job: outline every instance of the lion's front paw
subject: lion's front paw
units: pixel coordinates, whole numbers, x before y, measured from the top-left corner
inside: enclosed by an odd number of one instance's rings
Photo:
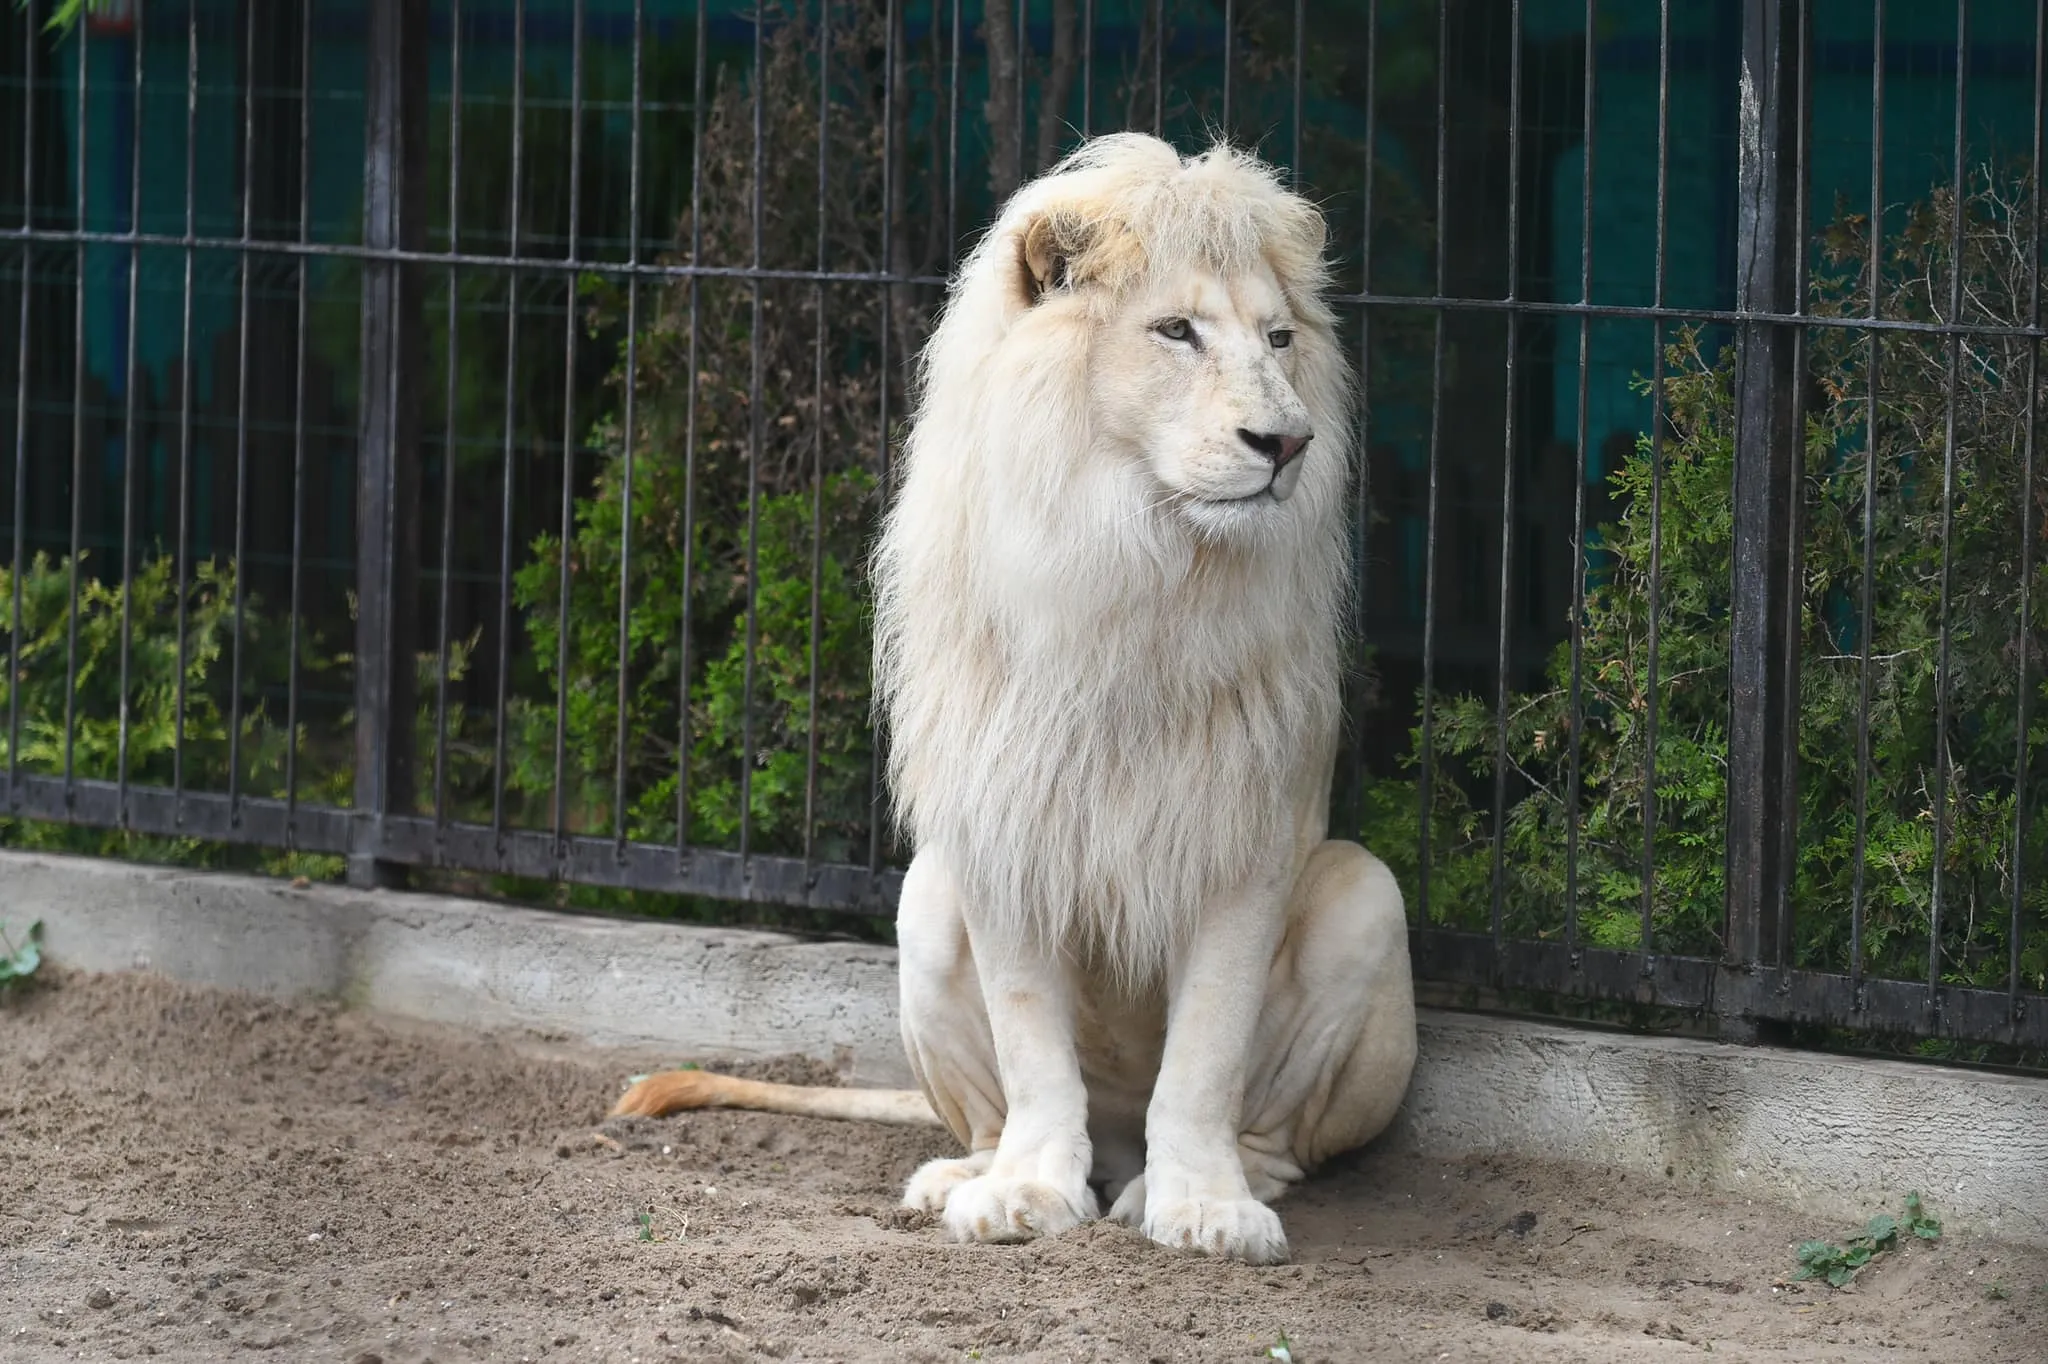
[[[1193,1198],[1161,1203],[1155,1201],[1145,1208],[1141,1229],[1151,1240],[1172,1248],[1196,1250],[1253,1264],[1274,1264],[1286,1262],[1290,1252],[1278,1215],[1269,1207],[1251,1198],[1227,1199]]]
[[[928,1161],[917,1169],[908,1182],[902,1202],[902,1207],[933,1214],[941,1213],[953,1191],[962,1184],[987,1172],[992,1162],[994,1150],[984,1150],[963,1158],[944,1158]]]
[[[945,1201],[943,1221],[950,1236],[957,1241],[1011,1243],[1060,1234],[1097,1215],[1093,1194],[1083,1185],[1077,1197],[1069,1197],[1052,1184],[1039,1181],[984,1175],[957,1184]]]

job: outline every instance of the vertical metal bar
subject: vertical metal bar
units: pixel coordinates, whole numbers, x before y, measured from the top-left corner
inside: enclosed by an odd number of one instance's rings
[[[131,156],[128,225],[131,242],[129,251],[124,392],[121,559],[121,609],[119,659],[119,704],[117,750],[118,822],[123,829],[128,828],[131,721],[130,700],[135,553],[134,538],[137,449],[138,316],[140,248],[134,240],[139,235],[142,192],[145,14],[138,12],[131,40],[133,64],[130,140]]]
[[[1022,184],[1026,176],[1026,154],[1024,149],[1029,137],[1026,113],[1027,70],[1031,57],[1028,26],[1029,0],[1013,0],[1015,62],[1014,67],[1013,116],[1016,132],[1012,184]],[[886,19],[885,49],[892,51],[895,28],[893,17]],[[893,126],[894,100],[884,99],[885,130]],[[894,77],[894,60],[885,54],[885,89]],[[891,259],[885,250],[883,258],[885,270],[889,268]],[[888,212],[884,209],[884,226],[886,232]],[[885,175],[885,188],[894,183]]]
[[[87,215],[88,133],[88,61],[86,36],[81,32],[74,35],[77,57],[75,196],[74,225],[81,238],[75,249],[71,491],[68,588],[65,720],[63,770],[67,812],[75,801],[75,741],[78,653],[78,621],[83,522],[84,448],[85,306],[86,247],[81,235],[88,231]]]
[[[1793,327],[1778,322],[1746,321],[1738,324],[1735,384],[1737,435],[1734,470],[1726,929],[1723,954],[1731,966],[1750,971],[1774,963],[1792,851],[1782,799],[1797,737],[1784,727],[1786,688],[1797,688],[1798,624],[1785,611],[1798,565],[1789,530],[1799,489],[1800,448],[1795,396],[1797,347]],[[1745,0],[1740,101],[1737,309],[1742,312],[1782,315],[1797,307],[1797,78],[1798,8],[1795,0]],[[1724,1037],[1748,1039],[1750,1022],[1729,1012],[1721,1020]]]
[[[1224,0],[1223,13],[1222,84],[1222,124],[1227,136],[1232,130],[1233,95],[1235,54],[1235,0]]]
[[[1788,972],[1794,964],[1793,937],[1800,806],[1798,753],[1801,722],[1801,672],[1799,634],[1803,615],[1804,491],[1808,329],[1803,325],[1792,328],[1792,374],[1797,377],[1785,399],[1791,404],[1792,466],[1790,493],[1781,508],[1790,567],[1781,582],[1783,620],[1790,635],[1786,683],[1776,699],[1784,760],[1779,770],[1777,804],[1786,869],[1778,884],[1772,922],[1776,936],[1767,956],[1780,970],[1778,989],[1789,987]],[[1805,317],[1808,305],[1811,84],[1811,0],[1797,0],[1797,46],[1792,269],[1792,310]]]
[[[878,400],[878,505],[888,506],[891,493],[891,463],[890,456],[893,314],[895,294],[893,273],[895,269],[893,208],[895,177],[895,70],[894,45],[899,0],[886,0],[885,11],[889,49],[885,57],[883,166],[884,204],[881,228],[881,256],[886,274],[880,293],[880,376]],[[876,729],[870,775],[870,810],[878,813],[870,820],[869,873],[878,876],[882,868],[882,779],[886,733]],[[1020,117],[1017,140],[1021,149],[1023,131]]]
[[[574,478],[578,440],[576,428],[576,369],[579,332],[577,321],[577,276],[565,277],[562,459],[557,594],[557,677],[553,753],[553,829],[556,859],[566,861],[568,782],[566,762],[568,678],[572,624],[570,567],[574,533]],[[575,0],[572,9],[567,259],[576,260],[580,221],[580,199],[584,0]]]
[[[8,788],[10,809],[18,808],[20,797],[20,696],[26,676],[22,653],[24,600],[23,579],[25,566],[31,316],[33,285],[33,243],[25,238],[22,243],[22,291],[19,303],[17,354],[17,396],[14,462],[8,705]],[[25,54],[22,177],[22,226],[24,233],[34,230],[35,106],[36,51],[42,37],[33,8],[24,7],[23,17]]]
[[[961,100],[962,13],[961,0],[952,0],[947,102],[947,174],[945,220],[945,250],[949,271],[958,251],[959,135]],[[1084,37],[1087,52],[1092,53],[1092,9],[1094,0],[1087,0],[1090,15]],[[1083,134],[1086,135],[1088,91],[1084,82],[1083,103]],[[824,10],[829,14],[831,0],[820,0]]]
[[[1583,666],[1587,568],[1586,493],[1589,466],[1590,314],[1580,313],[1577,366],[1571,592],[1569,650],[1567,783],[1565,808],[1567,853],[1564,943],[1574,969],[1580,964],[1579,905],[1579,860],[1583,766],[1582,735],[1584,724]],[[1581,191],[1580,198],[1580,304],[1592,305],[1593,198],[1597,103],[1597,0],[1586,0],[1583,38]]]
[[[452,589],[454,562],[457,424],[461,314],[459,270],[452,263],[447,270],[446,345],[439,580],[437,594],[434,801],[437,840],[444,837],[450,818],[448,799],[448,718]],[[451,256],[460,253],[460,178],[462,139],[462,0],[452,0],[450,18],[449,168],[447,248]]]
[[[193,341],[193,310],[196,220],[196,117],[198,82],[198,13],[196,5],[187,12],[186,97],[184,188],[184,245],[179,363],[180,381],[180,423],[176,539],[176,667],[173,748],[173,796],[182,796],[184,786],[185,724],[188,697],[187,664],[189,650],[188,587],[191,567],[189,550],[194,371]],[[174,821],[183,824],[184,802],[174,798]]]
[[[765,17],[756,11],[753,36],[752,145],[750,229],[750,301],[751,305],[746,547],[745,552],[745,631],[743,647],[742,756],[739,778],[739,853],[744,861],[751,853],[752,823],[752,771],[755,761],[755,687],[758,641],[758,555],[760,468],[764,453],[763,390],[764,353],[762,339],[764,242],[765,224]],[[894,23],[888,25],[888,50],[885,54],[885,111],[893,108]],[[892,183],[888,176],[889,134],[894,120],[884,112],[885,186]],[[885,207],[883,261],[887,262],[888,215]]]
[[[1943,451],[1939,613],[1936,673],[1936,721],[1933,792],[1934,820],[1932,878],[1929,909],[1928,992],[1929,1027],[1939,1024],[1941,1012],[1942,925],[1946,887],[1945,869],[1951,821],[1949,806],[1949,742],[1951,671],[1953,544],[1957,459],[1957,414],[1961,361],[1961,334],[1952,331],[1947,338]],[[1957,327],[1962,323],[1964,221],[1966,214],[1966,86],[1968,71],[1968,0],[1957,0],[1950,253],[1950,281],[1947,322]]]
[[[495,709],[495,758],[493,766],[493,829],[499,856],[503,857],[506,820],[506,772],[508,760],[508,694],[511,663],[511,617],[517,446],[517,370],[520,294],[520,274],[516,263],[520,255],[523,199],[525,0],[515,0],[513,14],[513,52],[508,242],[507,257],[515,263],[508,271],[504,384],[500,554],[498,580],[498,648]]]
[[[2040,378],[2041,341],[2036,334],[2028,340],[2028,390],[2018,524],[2021,551],[2019,609],[2020,662],[2017,694],[2015,794],[2009,934],[2008,1017],[2015,1030],[2021,1025],[2026,1005],[2021,995],[2022,943],[2028,803],[2032,687],[2035,641],[2031,587],[2035,570],[2033,513],[2037,462],[2037,397]],[[2048,0],[2037,0],[2029,200],[2028,285],[2028,324],[2037,334],[2041,325],[2041,236],[2044,96],[2048,96]]]
[[[1650,501],[1650,558],[1648,567],[1643,736],[1642,844],[1640,858],[1640,941],[1642,974],[1651,975],[1655,942],[1654,921],[1658,794],[1656,785],[1660,686],[1659,661],[1661,615],[1663,423],[1664,417],[1664,326],[1661,314],[1653,323]],[[1671,0],[1661,0],[1659,11],[1659,48],[1653,304],[1660,312],[1664,306],[1667,269],[1669,167],[1669,105],[1671,37]]]
[[[1431,882],[1431,826],[1434,809],[1434,747],[1433,698],[1436,655],[1436,599],[1441,471],[1443,384],[1446,346],[1444,309],[1440,303],[1434,310],[1430,429],[1427,472],[1420,734],[1420,815],[1418,838],[1419,863],[1417,909],[1422,921],[1429,922]],[[1448,150],[1449,0],[1439,0],[1437,29],[1434,228],[1435,232],[1435,293],[1440,300],[1448,295],[1447,211],[1448,207]]]
[[[239,827],[241,819],[241,696],[245,627],[246,582],[248,574],[246,543],[248,448],[250,302],[253,235],[253,203],[256,69],[255,6],[244,6],[241,228],[239,241],[236,412],[236,445],[233,526],[233,588],[228,737],[229,758],[228,785],[230,826]]]
[[[1511,86],[1508,119],[1507,297],[1504,418],[1502,457],[1498,628],[1496,647],[1496,694],[1491,889],[1489,928],[1496,957],[1503,951],[1506,874],[1505,855],[1507,811],[1508,707],[1511,690],[1512,605],[1515,579],[1513,569],[1516,484],[1519,322],[1522,95],[1522,0],[1513,0],[1511,7]]]
[[[1881,370],[1882,332],[1873,327],[1868,333],[1866,446],[1863,471],[1862,556],[1859,622],[1857,741],[1849,976],[1856,1010],[1864,1005],[1864,935],[1867,898],[1866,878],[1875,612],[1876,493],[1881,415]],[[1872,103],[1868,257],[1866,265],[1870,290],[1868,315],[1873,322],[1880,318],[1884,221],[1883,181],[1885,0],[1873,0]]]
[[[680,866],[689,854],[690,705],[694,609],[695,493],[701,329],[701,277],[693,274],[688,281],[689,328],[685,442],[679,680],[676,854]],[[707,33],[706,0],[697,0],[694,55],[691,192],[691,264],[703,265],[702,193],[703,113],[705,106]]]
[[[814,405],[815,429],[813,433],[810,584],[808,628],[805,796],[803,823],[803,857],[808,868],[815,864],[819,766],[819,682],[822,640],[823,511],[827,288],[822,278],[814,285]],[[830,147],[829,87],[831,51],[830,0],[820,0],[818,95],[818,149],[815,217],[817,232],[816,269],[821,277],[828,268],[827,229]],[[953,79],[957,93],[957,63]]]
[[[618,609],[614,816],[614,837],[617,854],[622,858],[629,835],[627,769],[630,695],[631,560],[637,404],[638,272],[628,276],[625,396],[623,434],[622,514],[620,544],[620,587]],[[642,93],[644,30],[644,0],[634,0],[633,12],[629,170],[629,265],[637,267],[640,261],[642,196]]]
[[[372,257],[363,262],[360,437],[357,472],[356,762],[353,801],[358,823],[349,858],[349,880],[359,886],[398,884],[404,868],[379,859],[386,816],[408,813],[415,802],[416,679],[415,634],[418,533],[418,373],[421,348],[421,309],[415,268],[396,259]],[[368,13],[363,238],[373,252],[418,252],[424,244],[427,71],[427,8],[404,0],[372,0]]]
[[[1354,648],[1353,735],[1363,736],[1368,715],[1368,689],[1363,685],[1370,659],[1368,639],[1372,413],[1371,354],[1372,306],[1362,302],[1359,309],[1357,437],[1353,489],[1353,558],[1355,579],[1352,602]],[[1378,0],[1368,0],[1364,104],[1364,164],[1362,168],[1360,292],[1363,296],[1372,294],[1374,193],[1376,180]],[[1351,778],[1353,820],[1361,819],[1368,775],[1364,743],[1354,737]]]
[[[1152,55],[1152,88],[1153,100],[1152,131],[1155,136],[1164,136],[1163,52],[1166,40],[1164,5],[1163,0],[1151,0],[1152,27],[1154,40]]]
[[[1080,132],[1084,139],[1093,135],[1094,48],[1095,44],[1095,0],[1084,0],[1083,12],[1082,59],[1082,112]],[[955,19],[955,58],[957,70],[958,41],[958,5],[956,0]],[[952,133],[957,140],[958,104],[955,100]]]
[[[1293,19],[1292,84],[1291,126],[1292,130],[1290,171],[1292,184],[1298,189],[1303,181],[1304,95],[1305,71],[1305,42],[1307,26],[1305,0],[1295,0]]]
[[[297,264],[297,287],[290,592],[288,624],[287,741],[285,758],[286,838],[288,846],[295,845],[298,780],[300,677],[302,654],[304,515],[306,472],[306,413],[311,259],[303,257]],[[310,245],[310,139],[312,92],[312,0],[300,0],[299,178],[298,215],[300,245]],[[459,25],[459,4],[456,0],[456,17]]]

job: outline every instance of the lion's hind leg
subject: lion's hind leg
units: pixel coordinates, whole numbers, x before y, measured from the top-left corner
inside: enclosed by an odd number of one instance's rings
[[[1406,920],[1401,892],[1384,863],[1354,843],[1329,840],[1314,850],[1296,883],[1285,936],[1272,966],[1248,1073],[1239,1150],[1254,1197],[1269,1203],[1322,1161],[1374,1138],[1391,1122],[1408,1087],[1416,1052],[1415,1016]]]

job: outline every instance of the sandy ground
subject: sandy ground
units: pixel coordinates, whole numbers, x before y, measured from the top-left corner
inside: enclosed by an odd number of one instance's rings
[[[1654,1182],[1503,1160],[1442,1161],[1370,1151],[1338,1163],[1281,1205],[1297,1262],[1258,1270],[1168,1252],[1106,1223],[1021,1249],[954,1246],[892,1205],[911,1168],[946,1147],[936,1134],[728,1112],[599,1125],[624,1076],[653,1058],[590,1053],[539,1037],[476,1037],[128,976],[71,976],[0,1007],[0,1360],[299,1358],[349,1364],[484,1360],[1250,1360],[1287,1337],[1295,1360],[1615,1361],[1644,1359],[2029,1361],[2048,1360],[2048,1256],[1955,1235],[1884,1258],[1847,1291],[1785,1283],[1800,1239],[1849,1233],[1760,1203],[1699,1195]],[[752,1073],[805,1078],[804,1062],[753,1067]]]

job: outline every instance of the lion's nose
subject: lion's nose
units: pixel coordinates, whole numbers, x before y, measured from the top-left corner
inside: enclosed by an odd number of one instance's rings
[[[1283,468],[1297,457],[1312,438],[1312,434],[1296,435],[1273,433],[1258,433],[1241,427],[1236,433],[1244,443],[1272,462],[1276,470]]]

